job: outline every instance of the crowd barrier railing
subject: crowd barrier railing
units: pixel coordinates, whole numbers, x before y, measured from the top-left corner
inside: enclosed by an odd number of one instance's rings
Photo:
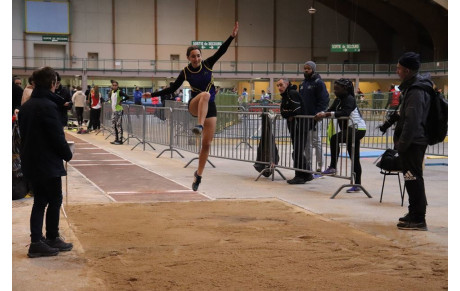
[[[355,184],[354,161],[349,156],[354,156],[355,146],[355,131],[350,135],[342,134],[335,148],[331,148],[330,138],[341,130],[339,123],[344,122],[349,124],[343,128],[355,127],[350,118],[314,120],[314,116],[297,116],[288,121],[281,116],[273,106],[259,106],[252,108],[241,106],[222,106],[219,110],[214,138],[211,145],[209,157],[219,158],[252,163],[259,172],[256,182],[262,175],[274,179],[276,172],[284,179],[286,179],[278,169],[284,169],[313,174],[320,174],[330,163],[333,153],[337,153],[336,173],[332,177],[349,180],[348,184],[342,185],[331,198],[335,197],[344,187],[359,186],[367,196],[371,197],[363,186]],[[154,107],[138,105],[124,105],[123,126],[127,143],[132,139],[137,141],[132,150],[142,143],[144,151],[147,144],[154,150],[153,144],[167,146],[157,157],[168,151],[177,153],[184,158],[180,151],[185,151],[198,155],[201,148],[201,137],[193,134],[191,130],[197,121],[184,106],[172,107]],[[360,109],[361,113],[366,123],[366,135],[361,141],[361,148],[385,149],[393,147],[394,128],[390,128],[384,136],[377,127],[384,122],[390,112],[389,110],[376,110]],[[110,104],[103,104],[101,128],[111,133],[106,139],[112,134],[112,110]],[[447,152],[447,140],[442,143],[428,148],[427,153],[443,155]],[[347,154],[347,144],[351,144],[351,154]],[[186,166],[197,158],[193,158]],[[208,160],[214,168],[214,163]]]
[[[379,149],[384,150],[390,148],[394,148],[394,142],[393,137],[394,135],[395,125],[389,127],[385,133],[382,133],[378,127],[384,123],[395,110],[377,109],[360,109],[362,116],[366,123],[367,130],[366,135],[361,142],[361,147],[371,149]],[[426,154],[436,156],[448,156],[448,136],[442,143],[440,143],[427,147]]]
[[[333,119],[326,119],[317,123],[312,116],[296,116],[290,123],[295,127],[288,127],[287,121],[278,114],[266,108],[262,108],[262,112],[258,110],[248,111],[219,111],[214,139],[211,145],[209,157],[219,158],[252,163],[259,172],[256,182],[262,175],[274,179],[276,173],[286,179],[279,169],[283,169],[315,174],[319,174],[328,162],[330,154],[330,145],[328,137],[328,133],[340,131],[337,120]],[[149,145],[155,150],[151,143],[167,146],[169,148],[160,153],[157,157],[166,151],[176,152],[183,158],[179,150],[193,153],[198,155],[201,147],[201,137],[194,134],[190,131],[196,124],[196,118],[191,116],[186,108],[156,107],[147,107],[139,105],[124,105],[123,123],[124,131],[128,138],[139,141],[132,149],[140,144]],[[348,158],[346,147],[347,142],[351,144],[351,157],[354,152],[354,134],[350,136],[344,135],[337,145],[337,151],[338,155],[336,168],[337,172],[333,177],[349,180],[349,183],[342,185],[330,198],[334,198],[344,187],[353,186],[359,186],[367,196],[371,197],[363,186],[355,184],[355,175],[353,171],[353,160]],[[102,123],[106,128],[112,124],[107,121],[111,116],[111,106],[104,106]],[[187,163],[186,167],[197,157]],[[300,140],[302,144],[295,144]]]

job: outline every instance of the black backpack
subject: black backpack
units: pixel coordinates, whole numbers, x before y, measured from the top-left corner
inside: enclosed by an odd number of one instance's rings
[[[444,141],[448,131],[448,102],[445,98],[443,94],[437,91],[430,87],[426,88],[422,86],[417,86],[417,85],[413,87],[419,87],[427,91],[430,95],[430,106],[428,114],[425,128],[428,138],[428,144],[433,145]]]
[[[427,119],[426,127],[426,131],[428,136],[428,144],[433,145],[444,141],[448,131],[448,103],[443,94],[437,91],[432,90],[431,95],[430,93],[431,99],[430,107]]]

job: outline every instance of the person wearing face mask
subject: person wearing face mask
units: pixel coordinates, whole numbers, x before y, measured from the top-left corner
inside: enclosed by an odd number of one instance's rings
[[[198,46],[190,46],[187,50],[187,58],[190,63],[183,69],[173,84],[166,88],[158,92],[148,93],[151,97],[168,95],[176,91],[182,84],[185,80],[188,81],[191,87],[191,98],[188,104],[189,113],[193,116],[198,118],[198,123],[191,131],[197,135],[202,135],[202,147],[200,151],[198,168],[194,175],[194,181],[191,188],[196,192],[201,181],[202,175],[209,153],[216,126],[217,118],[217,112],[216,105],[214,101],[216,93],[212,71],[214,65],[225,53],[238,32],[238,22],[236,22],[232,32],[228,39],[222,44],[215,54],[203,61],[202,59],[201,50]]]
[[[315,115],[318,113],[326,110],[329,104],[330,99],[324,82],[321,77],[316,71],[316,64],[312,61],[307,61],[304,65],[304,79],[299,88],[299,92],[306,110],[306,115]],[[313,125],[311,142],[307,143],[306,153],[307,163],[311,164],[312,149],[315,148],[316,158],[316,167],[317,171],[321,171],[323,164],[322,148],[320,135],[322,131],[322,121],[319,121]]]
[[[337,161],[339,153],[338,143],[346,143],[349,156],[353,158],[353,171],[355,174],[355,184],[361,185],[361,179],[362,169],[360,163],[360,140],[365,136],[366,130],[366,125],[357,106],[356,100],[354,96],[354,90],[352,81],[344,78],[334,81],[334,92],[336,97],[332,105],[328,108],[326,112],[320,112],[315,115],[315,120],[320,120],[326,117],[338,118],[343,117],[350,117],[351,120],[342,120],[338,121],[340,131],[332,136],[330,143],[331,156],[330,167],[321,173],[324,175],[336,175]],[[360,192],[360,186],[354,186],[347,190],[348,193]],[[355,135],[354,146],[354,155],[352,155],[353,130]],[[346,123],[351,121],[353,123]]]

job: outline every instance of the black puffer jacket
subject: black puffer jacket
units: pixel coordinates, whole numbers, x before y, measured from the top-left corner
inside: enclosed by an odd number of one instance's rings
[[[425,128],[430,105],[430,90],[433,90],[433,85],[429,75],[422,75],[418,74],[408,80],[403,81],[399,87],[402,93],[402,103],[400,106],[400,117],[395,129],[394,138],[395,146],[398,152],[405,152],[410,145],[411,144],[428,145],[428,139],[426,135]]]
[[[281,94],[282,99],[280,108],[280,112],[283,118],[287,119],[294,116],[299,115],[305,115],[305,111],[299,92],[296,91],[297,87],[289,83],[289,84],[285,92]]]

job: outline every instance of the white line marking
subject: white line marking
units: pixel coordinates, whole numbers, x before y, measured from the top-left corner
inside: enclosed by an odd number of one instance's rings
[[[71,164],[75,167],[82,166],[137,166],[134,164]]]
[[[126,160],[117,159],[115,160],[98,160],[101,162],[123,162]],[[96,160],[75,160],[73,159],[70,161],[75,162],[96,162]]]
[[[76,150],[83,150],[96,149],[101,149],[99,148],[93,148],[95,147],[89,148],[81,148],[77,147]]]
[[[188,188],[188,186],[186,186],[180,183],[162,175],[142,165],[136,164],[121,156],[118,153],[114,152],[110,149],[103,149],[100,147],[99,147],[93,143],[88,141],[84,141],[87,143],[97,147],[116,156],[120,157],[120,158],[132,163],[137,166],[142,168],[163,178],[172,182]],[[210,200],[216,200],[216,198],[212,197],[207,195],[202,192],[197,191],[199,194],[209,199]],[[75,136],[73,133],[72,135],[78,138],[78,136]]]
[[[99,190],[105,196],[111,201],[114,202],[118,202],[115,199],[110,196],[96,184],[85,175],[72,165],[69,163],[68,165],[70,166],[82,176],[89,182]],[[68,194],[67,192],[66,194]]]
[[[178,193],[176,192],[185,193],[195,192],[192,190],[163,190],[165,191],[159,190],[155,190],[151,191],[128,191],[112,192],[108,192],[106,193],[110,195],[115,194],[150,194],[167,193]]]

